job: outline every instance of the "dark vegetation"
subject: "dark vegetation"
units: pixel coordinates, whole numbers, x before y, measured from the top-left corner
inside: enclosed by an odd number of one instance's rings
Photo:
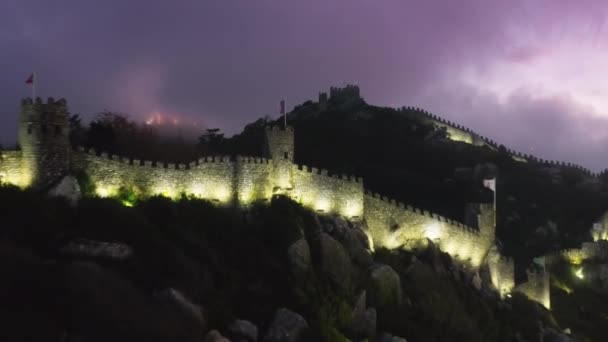
[[[156,295],[165,288],[175,288],[204,308],[207,326],[222,329],[234,318],[249,319],[264,332],[277,308],[287,307],[305,316],[310,325],[305,341],[346,341],[347,337],[359,340],[349,332],[350,315],[358,292],[365,288],[365,268],[355,271],[353,276],[336,283],[320,270],[319,251],[312,237],[320,228],[314,214],[285,198],[277,197],[268,205],[259,205],[247,211],[218,208],[204,201],[184,197],[174,202],[164,198],[151,198],[127,207],[112,199],[87,198],[73,208],[63,199],[46,197],[32,192],[0,187],[0,216],[3,222],[0,232],[0,312],[5,324],[0,334],[3,341],[59,341],[64,337],[79,336],[88,340],[137,341],[200,341],[205,328],[185,320],[162,304]],[[544,321],[546,326],[553,326],[551,319],[538,305],[516,295],[511,302],[501,303],[495,298],[484,298],[465,281],[454,278],[454,272],[436,273],[436,267],[451,269],[450,257],[437,251],[418,253],[419,262],[414,262],[410,253],[382,251],[376,252],[375,261],[391,265],[400,275],[404,297],[401,302],[378,307],[378,330],[408,337],[412,341],[512,341],[517,334],[530,340],[538,334],[538,321]],[[59,252],[67,242],[82,238],[128,244],[134,248],[134,256],[124,261],[79,257]],[[289,270],[286,253],[287,247],[303,235],[312,243],[313,272],[297,280]]]
[[[154,301],[154,292],[174,286],[205,308],[210,326],[222,328],[233,317],[248,318],[264,330],[275,308],[286,306],[305,315],[310,324],[308,339],[338,341],[347,334],[348,314],[363,279],[336,286],[319,273],[296,285],[286,270],[285,247],[300,235],[316,228],[309,212],[288,201],[279,200],[246,212],[215,208],[204,202],[185,198],[174,203],[157,197],[138,203],[128,191],[121,193],[122,200],[136,205],[129,209],[112,200],[86,199],[73,209],[62,201],[12,189],[1,189],[0,271],[2,300],[2,317],[12,317],[6,335],[37,338],[69,333],[151,340],[189,340],[191,330]],[[578,170],[538,163],[524,163],[513,160],[503,148],[478,147],[450,141],[445,131],[421,123],[412,116],[353,100],[331,101],[328,111],[320,111],[318,104],[309,101],[293,109],[288,122],[296,128],[296,163],[364,177],[366,188],[401,201],[462,221],[466,201],[492,202],[492,193],[481,186],[482,178],[498,177],[498,210],[497,237],[504,254],[515,257],[517,271],[523,271],[533,257],[564,248],[575,247],[588,240],[590,224],[606,210],[608,191],[605,176],[594,180]],[[403,252],[378,251],[374,259],[392,266],[401,276],[403,289],[409,299],[397,307],[378,308],[378,329],[420,341],[464,340],[471,341],[509,340],[516,332],[522,336],[536,337],[539,319],[549,326],[555,326],[550,317],[543,316],[535,305],[516,294],[507,306],[481,297],[461,281],[433,272],[426,263],[411,269],[411,255]],[[162,139],[152,127],[141,126],[116,113],[104,113],[85,128],[76,115],[71,118],[71,143],[117,154],[151,160],[186,162],[202,155],[225,154],[264,155],[264,126],[283,122],[261,118],[230,139],[214,128],[202,133],[198,143]],[[605,294],[594,285],[586,285],[574,276],[571,267],[563,265],[552,270],[553,313],[556,321],[591,340],[603,341],[607,302]],[[109,261],[74,260],[56,251],[63,243],[77,237],[132,243],[138,256],[123,264]]]
[[[605,177],[593,180],[579,170],[536,163],[524,163],[513,160],[502,146],[496,150],[488,147],[481,147],[450,141],[445,131],[419,122],[414,116],[388,108],[370,106],[361,101],[342,99],[331,102],[328,110],[320,112],[318,104],[308,101],[296,107],[289,117],[289,124],[296,128],[296,163],[325,168],[335,173],[353,174],[364,178],[366,188],[415,206],[429,210],[463,222],[465,202],[492,202],[492,192],[482,187],[482,179],[498,176],[498,199],[497,235],[505,254],[514,257],[520,269],[524,269],[533,257],[564,248],[576,247],[589,238],[587,233],[592,224],[606,209],[605,205],[608,201],[608,188]],[[72,133],[74,142],[98,150],[148,160],[165,160],[171,162],[189,162],[202,155],[264,155],[264,127],[270,124],[282,124],[281,119],[274,122],[267,117],[247,125],[240,134],[227,139],[218,129],[209,129],[201,134],[198,144],[182,141],[167,141],[155,134],[154,128],[145,125],[139,126],[122,115],[114,113],[103,113],[86,128],[73,122]]]
[[[593,274],[601,274],[599,263],[592,261],[586,261],[579,265],[570,265],[567,261],[563,260],[551,266],[552,300],[552,312],[555,318],[562,326],[570,328],[577,338],[584,340],[600,341],[605,339],[608,333],[608,298],[606,288],[597,277],[589,277]],[[583,278],[576,277],[576,272],[580,270]]]

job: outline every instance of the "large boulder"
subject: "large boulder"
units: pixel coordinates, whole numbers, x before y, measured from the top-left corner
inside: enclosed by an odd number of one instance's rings
[[[543,341],[548,342],[575,342],[575,339],[567,335],[556,330],[549,328],[545,328],[547,329],[543,329]]]
[[[77,257],[90,257],[123,260],[130,258],[133,254],[133,248],[125,243],[115,242],[98,241],[79,238],[68,242],[60,248],[60,252],[69,255]]]
[[[376,334],[377,322],[377,313],[375,308],[368,308],[360,314],[354,315],[351,322],[351,330],[354,335],[361,338],[369,339],[373,339]]]
[[[219,331],[215,330],[210,330],[205,336],[203,340],[203,342],[231,342],[231,341],[223,336],[222,335]]]
[[[310,248],[308,243],[305,238],[300,238],[289,247],[287,252],[288,258],[289,263],[293,274],[297,277],[299,277],[306,274],[310,271],[312,266]]]
[[[349,256],[343,245],[327,234],[321,232],[320,237],[320,247],[321,271],[336,283],[343,284],[350,281],[352,267]]]
[[[377,264],[370,268],[370,274],[367,288],[368,298],[370,305],[376,307],[381,308],[391,306],[399,306],[402,300],[402,292],[400,278],[398,274],[394,269],[387,265]]]
[[[407,342],[407,340],[403,338],[391,335],[386,333],[381,333],[383,334],[380,334],[377,340],[377,342]]]
[[[80,187],[75,177],[71,176],[65,176],[59,183],[49,190],[49,195],[54,196],[64,197],[68,199],[70,203],[75,204],[82,196]]]
[[[156,293],[155,295],[157,299],[168,307],[176,312],[176,313],[182,320],[190,322],[191,325],[198,326],[200,330],[205,331],[207,328],[207,321],[203,313],[203,309],[198,305],[189,300],[188,298],[179,291],[173,288],[168,288]]]
[[[243,320],[237,319],[230,324],[227,329],[229,337],[236,341],[257,342],[258,338],[258,330],[257,326],[247,320]]]
[[[359,338],[369,339],[373,340],[376,334],[377,314],[375,308],[367,308],[367,297],[366,292],[364,289],[359,295],[352,312],[350,326],[349,330],[351,333]]]
[[[282,308],[277,311],[264,339],[265,342],[296,342],[302,334],[308,327],[306,320],[298,314],[287,309]]]

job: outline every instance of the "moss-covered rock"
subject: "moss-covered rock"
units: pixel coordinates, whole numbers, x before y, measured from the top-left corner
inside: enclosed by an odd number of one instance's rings
[[[378,307],[382,308],[400,305],[402,300],[402,291],[400,278],[397,272],[390,266],[381,264],[376,264],[370,268],[370,272],[367,289],[369,302],[370,306]]]

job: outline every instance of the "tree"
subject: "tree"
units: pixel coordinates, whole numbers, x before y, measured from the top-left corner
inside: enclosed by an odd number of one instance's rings
[[[98,114],[96,119],[90,123],[87,139],[87,145],[101,151],[106,151],[112,153],[116,153],[120,152],[129,155],[134,147],[137,130],[137,124],[129,120],[127,115],[122,113],[117,113],[106,111]]]
[[[86,136],[86,131],[81,122],[81,118],[79,114],[69,114],[69,141],[72,146],[80,146],[84,145]]]
[[[203,146],[208,148],[211,152],[220,153],[225,151],[223,144],[225,141],[224,134],[219,132],[221,130],[218,128],[213,128],[211,129],[207,129],[205,133],[199,137],[199,144]]]

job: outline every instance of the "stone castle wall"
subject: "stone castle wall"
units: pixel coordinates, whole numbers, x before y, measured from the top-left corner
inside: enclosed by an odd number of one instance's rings
[[[326,169],[310,168],[304,165],[301,166],[293,165],[293,170],[294,188],[291,196],[303,205],[320,212],[339,214],[347,218],[356,219],[362,219],[364,215],[364,202],[363,198],[364,192],[363,179],[352,176],[342,175],[329,175]]]
[[[240,205],[246,205],[256,200],[268,199],[271,195],[271,164],[266,158],[238,157],[234,161],[227,157],[218,156],[203,158],[188,164],[169,164],[133,159],[126,159],[105,154],[99,156],[90,152],[80,152],[74,168],[84,170],[95,187],[96,192],[100,197],[116,196],[121,188],[131,189],[142,196],[149,196],[160,195],[174,198],[182,194],[190,195],[224,204],[236,202]]]
[[[524,294],[530,299],[542,304],[545,308],[550,309],[551,305],[550,294],[550,288],[549,273],[543,270],[541,271],[532,271],[528,270],[527,273],[528,281],[517,286],[515,290]]]
[[[481,265],[494,241],[494,236],[487,236],[476,229],[438,215],[391,200],[377,194],[367,193],[364,198],[365,216],[369,230],[375,246],[383,246],[390,249],[413,245],[421,239],[427,238],[438,244],[441,249],[459,261],[477,268]]]
[[[49,175],[56,171],[64,171],[64,166],[45,162],[51,159],[67,163],[72,171],[84,171],[94,186],[96,194],[101,197],[112,197],[118,195],[121,189],[127,189],[143,197],[159,195],[175,198],[183,194],[190,195],[209,200],[221,205],[246,206],[258,200],[268,200],[275,194],[285,194],[306,207],[323,213],[340,215],[350,219],[365,220],[369,229],[368,233],[375,246],[390,248],[408,248],[423,240],[430,239],[457,261],[476,270],[483,264],[494,242],[494,215],[492,206],[481,204],[473,204],[467,208],[467,225],[409,206],[388,199],[379,195],[365,192],[363,179],[345,175],[329,175],[327,170],[294,164],[294,132],[292,127],[274,127],[266,130],[266,153],[269,158],[249,157],[206,157],[187,164],[172,164],[123,158],[102,153],[98,155],[82,149],[69,153],[63,151],[66,130],[52,136],[62,141],[32,140],[28,135],[24,140],[23,152],[33,148],[34,153],[25,157],[22,152],[3,152],[0,162],[0,173],[2,181],[26,187],[48,167]],[[34,106],[29,102],[22,104],[27,120],[22,120],[20,130],[29,134],[30,122],[36,123],[35,113],[52,116],[54,107],[62,114],[66,112],[63,99],[57,108],[50,101],[51,106]],[[495,272],[502,272],[493,284],[501,291],[512,288],[512,262],[499,258],[489,266]],[[37,172],[31,176],[29,183],[21,181],[28,173],[24,161],[35,162]],[[350,92],[357,92],[358,88],[351,87]],[[333,96],[339,96],[334,89]]]
[[[29,186],[31,182],[31,175],[23,164],[22,151],[0,151],[0,183],[9,183],[23,188]]]
[[[511,258],[503,257],[498,251],[496,247],[492,247],[489,252],[487,259],[487,263],[490,274],[491,281],[493,285],[499,292],[502,298],[511,293],[515,285],[514,262]]]

